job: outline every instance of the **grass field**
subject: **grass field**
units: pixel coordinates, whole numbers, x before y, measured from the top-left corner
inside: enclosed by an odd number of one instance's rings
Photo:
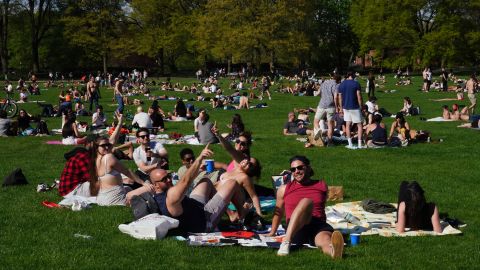
[[[328,184],[344,186],[347,202],[371,198],[392,202],[396,202],[399,183],[403,180],[417,180],[426,191],[427,200],[436,202],[441,212],[460,219],[468,224],[461,236],[399,238],[363,237],[361,244],[355,247],[347,247],[343,261],[333,261],[316,250],[302,250],[285,257],[276,257],[276,250],[270,249],[235,247],[212,248],[190,247],[185,243],[171,239],[156,241],[140,241],[123,234],[116,228],[119,224],[133,220],[130,209],[123,207],[94,207],[88,211],[74,212],[63,209],[48,209],[40,204],[45,200],[59,202],[60,198],[56,192],[36,193],[36,185],[41,182],[52,183],[54,178],[59,178],[64,162],[63,154],[73,147],[44,144],[47,140],[60,139],[61,136],[0,138],[0,177],[18,167],[22,168],[30,184],[25,186],[0,188],[0,269],[62,269],[121,268],[160,269],[167,267],[174,269],[194,268],[215,269],[329,269],[478,269],[480,260],[480,224],[478,196],[480,133],[475,130],[456,128],[459,122],[423,122],[417,116],[407,118],[412,128],[432,131],[432,139],[443,139],[443,143],[417,144],[402,148],[348,150],[343,147],[305,149],[294,136],[282,136],[282,128],[288,112],[294,108],[317,107],[318,97],[299,97],[273,92],[273,101],[267,101],[269,108],[244,111],[209,110],[210,115],[224,132],[234,113],[240,113],[247,127],[255,135],[252,155],[261,161],[263,168],[260,184],[270,187],[270,176],[290,167],[287,160],[294,154],[303,154],[311,158],[316,178],[324,178]],[[419,92],[421,77],[413,78],[413,86],[393,86],[394,79],[390,76],[384,89],[377,89],[378,103],[392,113],[401,109],[403,96],[410,96],[415,104],[421,107],[423,117],[429,118],[441,115],[441,105],[455,102],[431,102],[431,98],[455,97],[453,93]],[[166,132],[193,134],[193,122],[166,122]],[[51,88],[47,90],[42,88],[42,95],[29,98],[56,104],[59,89]],[[101,101],[110,120],[115,107],[111,105],[112,90],[104,88]],[[180,165],[178,154],[183,145],[167,145],[172,166],[176,170]],[[228,161],[228,157],[219,146],[212,146],[216,160]],[[27,103],[20,106],[37,115],[41,109],[35,104]],[[48,118],[48,128],[60,128],[60,118]],[[159,101],[160,106],[165,110],[173,109],[174,101]],[[75,238],[74,233],[92,235],[91,239]],[[172,78],[173,82],[193,82],[188,78]],[[195,107],[209,107],[209,104],[195,102]],[[393,93],[383,93],[378,90],[398,90]],[[195,96],[168,92],[186,98]],[[393,120],[385,119],[388,128]],[[166,94],[154,90],[155,95]],[[201,147],[193,147],[196,153]],[[89,117],[82,118],[90,122]],[[225,87],[229,82],[223,81]]]

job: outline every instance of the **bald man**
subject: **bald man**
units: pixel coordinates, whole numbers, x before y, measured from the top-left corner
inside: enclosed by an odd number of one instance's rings
[[[180,220],[179,229],[184,235],[188,232],[198,233],[201,232],[210,232],[215,229],[222,216],[225,212],[230,201],[240,210],[239,216],[244,217],[243,209],[244,197],[242,193],[239,184],[234,180],[223,181],[216,189],[208,178],[202,179],[196,186],[191,193],[189,197],[185,195],[189,187],[195,178],[199,169],[203,162],[204,158],[212,156],[213,152],[209,149],[207,145],[177,184],[173,187],[171,177],[165,170],[159,169],[152,170],[150,174],[150,180],[154,187],[155,193],[154,198],[160,210],[160,214],[168,216]]]

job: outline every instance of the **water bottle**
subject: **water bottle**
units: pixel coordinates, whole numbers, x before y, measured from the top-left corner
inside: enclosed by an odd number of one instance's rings
[[[361,224],[360,220],[356,217],[350,213],[349,212],[345,212],[343,215],[343,217],[346,221],[355,225],[356,225],[360,226]]]

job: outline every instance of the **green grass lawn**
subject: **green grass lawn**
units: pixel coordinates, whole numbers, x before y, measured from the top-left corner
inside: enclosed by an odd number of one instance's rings
[[[48,140],[61,140],[60,136],[0,138],[0,173],[2,177],[17,167],[21,167],[30,184],[25,186],[0,188],[0,269],[121,268],[161,269],[165,267],[177,268],[234,269],[325,269],[332,268],[357,269],[477,269],[480,258],[478,196],[480,133],[475,130],[456,128],[459,122],[423,122],[417,116],[407,118],[412,128],[432,131],[433,139],[443,139],[443,143],[417,144],[402,148],[348,150],[343,147],[305,149],[294,136],[282,136],[282,129],[288,112],[294,108],[317,107],[318,97],[299,97],[273,92],[273,101],[267,101],[269,108],[237,111],[208,110],[211,117],[225,133],[232,114],[240,112],[247,128],[253,132],[254,140],[252,155],[261,161],[263,168],[260,184],[270,187],[270,176],[290,167],[287,159],[296,154],[304,154],[310,158],[317,178],[324,178],[328,185],[344,185],[346,202],[371,198],[392,202],[396,201],[399,184],[403,180],[417,180],[426,191],[427,200],[436,202],[441,212],[460,219],[468,224],[461,236],[394,238],[374,236],[363,237],[360,245],[346,248],[343,261],[333,261],[316,250],[304,249],[285,257],[277,257],[274,249],[235,247],[210,248],[206,247],[189,247],[186,243],[170,239],[155,241],[140,241],[121,233],[117,228],[119,224],[133,220],[130,209],[123,207],[94,207],[88,211],[74,212],[63,209],[48,209],[40,204],[45,200],[57,202],[61,199],[55,191],[36,193],[36,185],[42,182],[51,183],[59,177],[64,165],[63,154],[74,147],[44,144]],[[413,78],[413,86],[394,86],[394,79],[390,76],[384,89],[377,89],[378,104],[393,113],[402,108],[402,98],[407,95],[421,108],[422,116],[428,118],[441,115],[441,105],[455,102],[431,102],[431,98],[455,97],[454,93],[420,93],[421,77]],[[193,134],[193,122],[166,122],[166,132]],[[29,98],[56,104],[59,88],[42,89],[42,95]],[[110,120],[116,107],[111,105],[112,90],[103,88],[101,101]],[[167,145],[173,170],[180,166],[178,154],[184,145]],[[215,159],[227,162],[229,158],[218,145],[214,145]],[[41,113],[37,104],[27,103],[20,106],[33,114]],[[48,128],[60,128],[60,118],[48,118]],[[172,110],[175,101],[159,101],[160,106],[165,110]],[[165,94],[191,98],[195,95],[169,92]],[[91,239],[75,238],[74,233],[92,235]],[[172,78],[173,82],[193,82],[188,78]],[[194,102],[196,107],[211,107],[206,103]],[[154,95],[164,95],[162,91],[154,91]],[[193,146],[194,151],[199,152],[201,147]],[[226,80],[221,82],[225,89],[228,84]],[[379,92],[394,89],[394,93]],[[389,128],[391,118],[385,120]],[[90,122],[89,116],[81,119]],[[460,104],[469,104],[467,99]],[[132,161],[128,166],[135,168]]]

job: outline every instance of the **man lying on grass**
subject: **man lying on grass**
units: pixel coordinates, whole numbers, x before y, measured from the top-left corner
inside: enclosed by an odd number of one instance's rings
[[[196,176],[199,169],[203,162],[204,158],[212,156],[213,152],[209,149],[207,145],[200,154],[177,184],[173,186],[171,177],[168,172],[162,169],[154,169],[150,174],[150,180],[154,186],[155,193],[154,198],[160,210],[160,214],[175,218],[179,220],[179,229],[181,233],[185,234],[189,232],[197,233],[202,232],[209,232],[213,231],[224,214],[230,201],[231,201],[240,212],[239,215],[242,220],[245,215],[243,212],[244,196],[241,191],[239,184],[234,179],[223,181],[215,188],[210,180],[207,178],[202,179],[195,187],[189,196],[185,196],[186,193]]]
[[[333,259],[342,257],[344,241],[341,233],[333,229],[326,221],[325,205],[327,198],[327,185],[323,180],[317,181],[310,178],[313,174],[313,170],[310,166],[310,161],[304,156],[295,156],[290,159],[291,172],[293,177],[292,182],[281,186],[277,191],[277,195],[275,211],[272,221],[272,228],[268,236],[274,236],[285,213],[287,221],[287,230],[277,254],[280,256],[285,256],[289,254],[291,243],[298,244],[308,244],[313,245],[321,249],[323,253],[330,255]]]

